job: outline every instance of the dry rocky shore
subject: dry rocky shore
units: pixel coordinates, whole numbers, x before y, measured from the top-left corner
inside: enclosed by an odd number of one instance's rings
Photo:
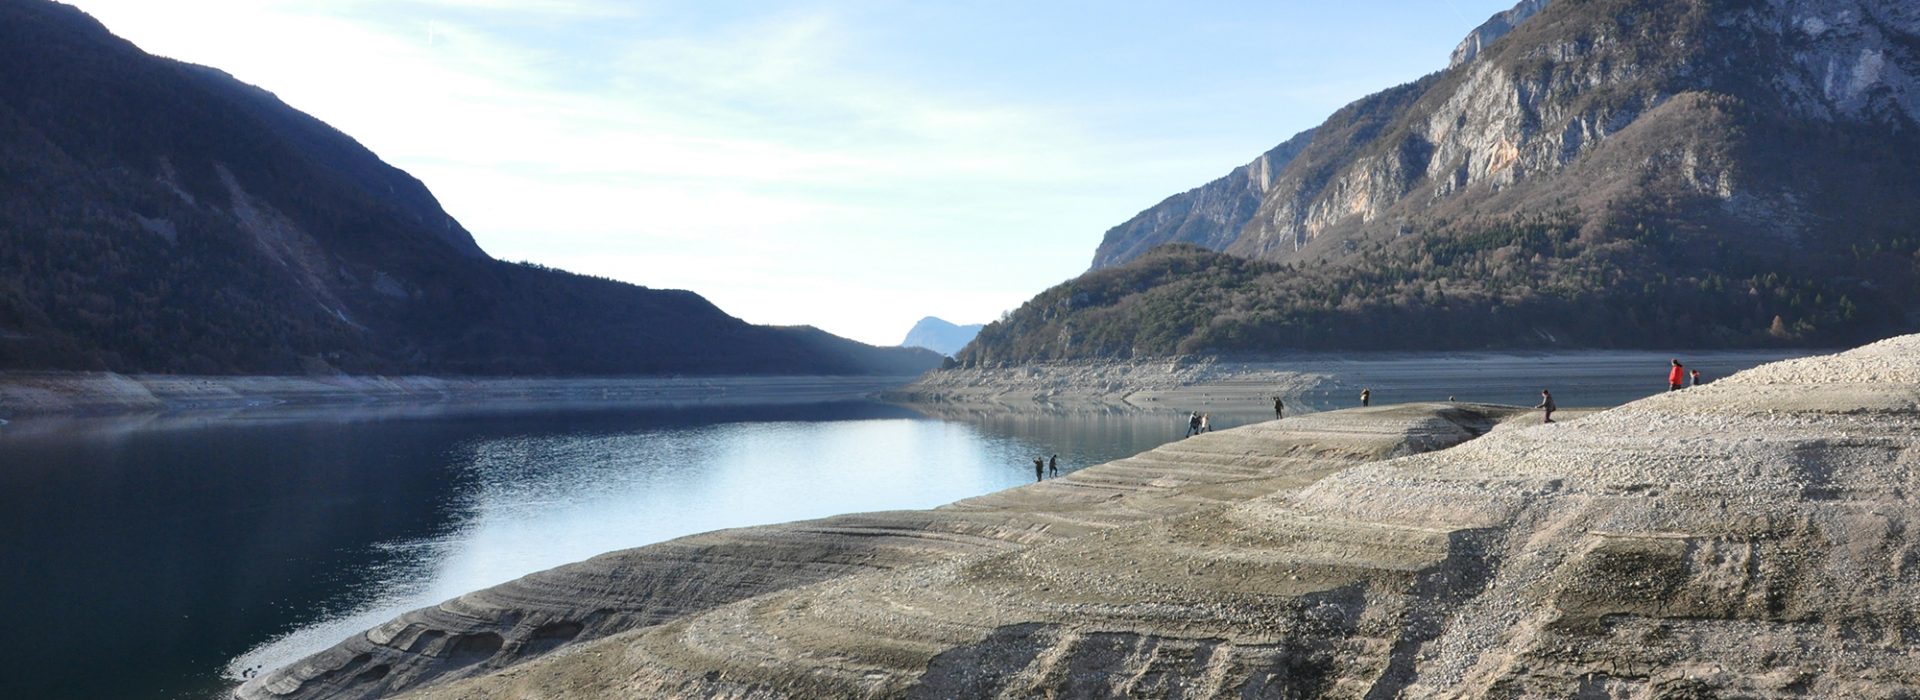
[[[0,419],[39,415],[97,415],[189,410],[223,410],[268,407],[389,406],[461,405],[492,410],[563,405],[628,406],[632,407],[806,403],[857,400],[910,381],[911,377],[765,376],[566,378],[472,378],[333,376],[203,376],[122,374],[102,372],[0,372]]]
[[[241,698],[360,698],[402,693],[421,698],[818,697],[1908,697],[1920,681],[1920,661],[1911,654],[1920,608],[1920,336],[1906,336],[1836,355],[1777,362],[1710,384],[1543,427],[1531,411],[1469,404],[1409,404],[1319,413],[1204,435],[1059,479],[923,511],[869,514],[706,534],[599,557],[417,611],[239,689]]]

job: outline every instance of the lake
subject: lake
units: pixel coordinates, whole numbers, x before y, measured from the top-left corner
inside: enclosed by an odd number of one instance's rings
[[[935,419],[898,406],[859,402],[759,408],[479,411],[448,407],[265,409],[84,419],[23,419],[0,427],[0,533],[8,563],[0,587],[9,605],[1,606],[0,697],[165,699],[218,697],[242,669],[283,664],[410,609],[597,554],[710,530],[864,511],[928,507],[1031,482],[1033,456],[1059,454],[1064,472],[1128,456],[1181,437],[1186,421],[1176,410],[1149,413],[1009,414]],[[1615,404],[1657,392],[1665,372],[1642,358],[1582,361],[1517,358],[1453,361],[1399,357],[1350,363],[1341,382],[1372,385],[1379,403],[1457,393],[1461,399],[1532,404],[1542,383],[1553,383],[1563,406]],[[1290,399],[1290,411],[1320,410],[1353,403],[1345,389]],[[1220,429],[1272,417],[1267,404],[1212,411]],[[1738,368],[1731,359],[1712,365],[1721,377]],[[1764,359],[1742,354],[1741,367]]]

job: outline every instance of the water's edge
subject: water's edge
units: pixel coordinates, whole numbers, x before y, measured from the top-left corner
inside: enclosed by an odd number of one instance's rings
[[[913,382],[913,376],[732,376],[559,378],[474,378],[346,376],[230,376],[130,375],[102,372],[0,372],[0,420],[29,416],[110,415],[168,411],[357,406],[423,405],[509,409],[586,406],[633,407],[777,405],[857,400]]]

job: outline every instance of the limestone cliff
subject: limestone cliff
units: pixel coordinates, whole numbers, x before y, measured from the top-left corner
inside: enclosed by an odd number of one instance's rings
[[[1474,31],[1446,70],[1359,100],[1331,115],[1291,157],[1247,186],[1245,173],[1169,200],[1109,235],[1091,273],[1037,296],[956,357],[962,364],[1310,349],[1320,350],[1551,347],[1750,347],[1783,344],[1841,347],[1920,330],[1920,159],[1920,6],[1905,0],[1597,0],[1543,3],[1529,0]],[[1149,261],[1146,244],[1184,241],[1266,266],[1177,252],[1170,257],[1188,273],[1159,276],[1167,261]],[[1234,191],[1233,216],[1189,217],[1183,212]]]
[[[1451,449],[1365,463],[1319,461],[1286,435],[1302,423],[1289,419],[1176,443],[1153,459],[948,508],[929,517],[1006,517],[1030,536],[876,571],[770,592],[580,646],[492,675],[420,691],[420,698],[1223,697],[1610,697],[1907,697],[1920,678],[1910,639],[1920,616],[1920,336],[1907,336],[1832,356],[1785,361],[1559,425],[1504,424],[1490,435]],[[1133,517],[1086,519],[1073,513],[1184,483],[1208,497],[1175,510],[1123,506]],[[1324,436],[1387,414],[1415,417],[1432,409],[1390,407],[1312,415]],[[1222,472],[1256,478],[1248,483],[1191,484],[1190,474]],[[1166,476],[1133,475],[1128,488],[1108,490],[1134,464]],[[1018,503],[1048,514],[1022,519],[994,506]]]
[[[1474,60],[1485,46],[1501,38],[1545,7],[1552,0],[1522,0],[1517,6],[1497,14],[1475,29],[1457,46],[1452,55],[1449,67],[1456,67]]]
[[[1138,257],[1155,246],[1171,243],[1191,243],[1219,251],[1230,245],[1253,216],[1270,189],[1276,173],[1283,169],[1312,142],[1314,130],[1310,129],[1293,137],[1225,176],[1187,192],[1172,196],[1106,232],[1093,260],[1092,269],[1114,266]]]
[[[1920,58],[1910,48],[1920,33],[1920,9],[1898,0],[1774,0],[1764,3],[1663,0],[1656,2],[1596,2],[1550,4],[1455,67],[1403,88],[1408,94],[1344,139],[1320,138],[1275,179],[1258,212],[1227,251],[1275,259],[1339,256],[1357,239],[1433,231],[1442,219],[1574,208],[1589,222],[1613,215],[1656,220],[1684,218],[1727,231],[1754,227],[1788,239],[1832,236],[1831,224],[1853,218],[1822,178],[1846,144],[1836,130],[1859,129],[1897,143],[1920,115]],[[1877,201],[1889,195],[1853,191],[1851,207]]]

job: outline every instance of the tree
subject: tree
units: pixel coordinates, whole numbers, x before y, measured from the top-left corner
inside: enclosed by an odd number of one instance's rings
[[[1783,339],[1789,338],[1791,334],[1780,315],[1776,315],[1773,319],[1768,332],[1772,337]]]

